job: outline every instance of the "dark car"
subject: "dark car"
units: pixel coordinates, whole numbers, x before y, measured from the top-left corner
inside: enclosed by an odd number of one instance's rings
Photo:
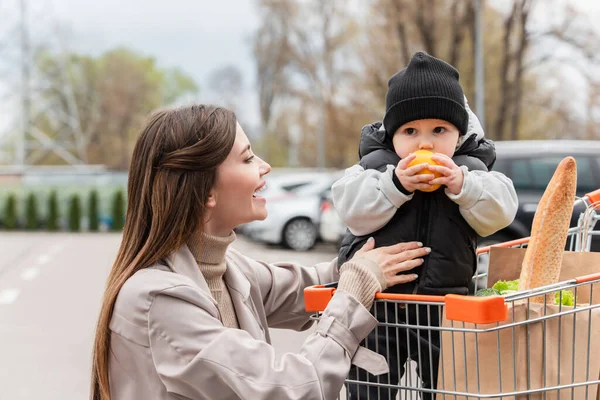
[[[535,141],[501,141],[495,142],[497,155],[497,160],[492,170],[503,173],[512,179],[519,199],[519,208],[514,222],[506,228],[489,237],[480,238],[478,245],[480,247],[530,236],[533,218],[539,202],[557,166],[562,159],[568,156],[574,157],[577,164],[577,196],[581,196],[600,188],[600,141],[587,141],[537,140]],[[584,210],[584,206],[580,205],[574,208],[570,226],[576,226],[579,216]],[[592,242],[591,251],[600,251],[600,237],[596,236]],[[479,259],[479,272],[487,272],[487,264],[486,260]],[[484,281],[480,281],[477,286],[485,285]]]

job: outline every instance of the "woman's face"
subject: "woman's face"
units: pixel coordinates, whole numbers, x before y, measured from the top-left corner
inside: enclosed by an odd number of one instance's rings
[[[219,235],[226,235],[237,226],[256,220],[263,220],[267,217],[266,200],[257,193],[265,186],[264,175],[270,172],[271,166],[253,154],[248,138],[238,123],[235,141],[231,152],[222,164],[217,168],[215,184],[211,192],[207,205],[209,209],[206,222],[206,229],[208,233]]]

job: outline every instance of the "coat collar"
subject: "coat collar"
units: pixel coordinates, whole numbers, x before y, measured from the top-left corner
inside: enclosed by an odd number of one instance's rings
[[[261,325],[259,315],[251,297],[251,285],[249,280],[239,267],[232,260],[228,253],[226,259],[227,265],[227,269],[224,276],[225,283],[228,288],[238,320],[240,328],[248,332],[256,339],[265,340],[268,336],[268,332],[264,332],[266,328]],[[186,244],[165,259],[167,266],[174,272],[190,278],[197,286],[197,287],[208,295],[216,306],[217,305],[199,268],[196,261]]]

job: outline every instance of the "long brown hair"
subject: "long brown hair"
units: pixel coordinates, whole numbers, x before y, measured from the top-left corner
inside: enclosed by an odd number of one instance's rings
[[[153,114],[143,128],[134,148],[128,179],[128,203],[122,241],[115,261],[109,274],[97,326],[94,344],[91,389],[91,400],[110,400],[108,361],[110,349],[110,335],[109,326],[117,296],[125,281],[136,272],[153,264],[174,252],[193,235],[200,231],[209,192],[214,183],[216,169],[225,159],[232,149],[236,133],[236,118],[232,111],[212,106],[195,105],[176,109],[161,110]]]

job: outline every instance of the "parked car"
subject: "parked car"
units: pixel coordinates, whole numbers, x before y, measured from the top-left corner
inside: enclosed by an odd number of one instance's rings
[[[290,173],[271,176],[272,175],[267,175],[265,188],[261,193],[261,197],[264,197],[267,201],[267,206],[271,202],[277,202],[284,199],[293,197],[293,192],[303,187],[312,183],[322,174],[313,172],[303,172],[299,173]],[[248,229],[252,230],[256,228],[256,224],[245,224],[236,228],[236,232],[244,234],[249,236]]]
[[[279,244],[297,251],[305,251],[311,249],[319,238],[318,228],[320,217],[320,204],[323,193],[328,190],[341,174],[335,173],[314,174],[311,182],[289,191],[284,195],[267,197],[267,203],[268,217],[263,221],[255,221],[245,225],[242,232],[252,239],[268,243]]]
[[[542,140],[538,141],[500,141],[496,142],[497,161],[492,169],[503,173],[512,179],[519,199],[519,208],[514,221],[511,225],[495,234],[485,238],[480,238],[478,246],[482,247],[519,238],[530,236],[533,219],[539,202],[557,166],[562,159],[568,156],[573,156],[577,163],[577,196],[581,196],[600,188],[600,141],[581,141]],[[478,273],[487,272],[488,255],[478,257]],[[584,210],[583,205],[574,208],[571,220],[571,226],[576,226],[580,213]],[[596,236],[592,242],[591,251],[600,251],[600,237]],[[487,279],[479,279],[477,287],[485,287]]]
[[[321,214],[319,231],[321,239],[325,242],[332,243],[339,247],[343,238],[346,228],[335,208],[332,199],[331,190],[329,190],[324,193],[321,201],[320,212]]]

